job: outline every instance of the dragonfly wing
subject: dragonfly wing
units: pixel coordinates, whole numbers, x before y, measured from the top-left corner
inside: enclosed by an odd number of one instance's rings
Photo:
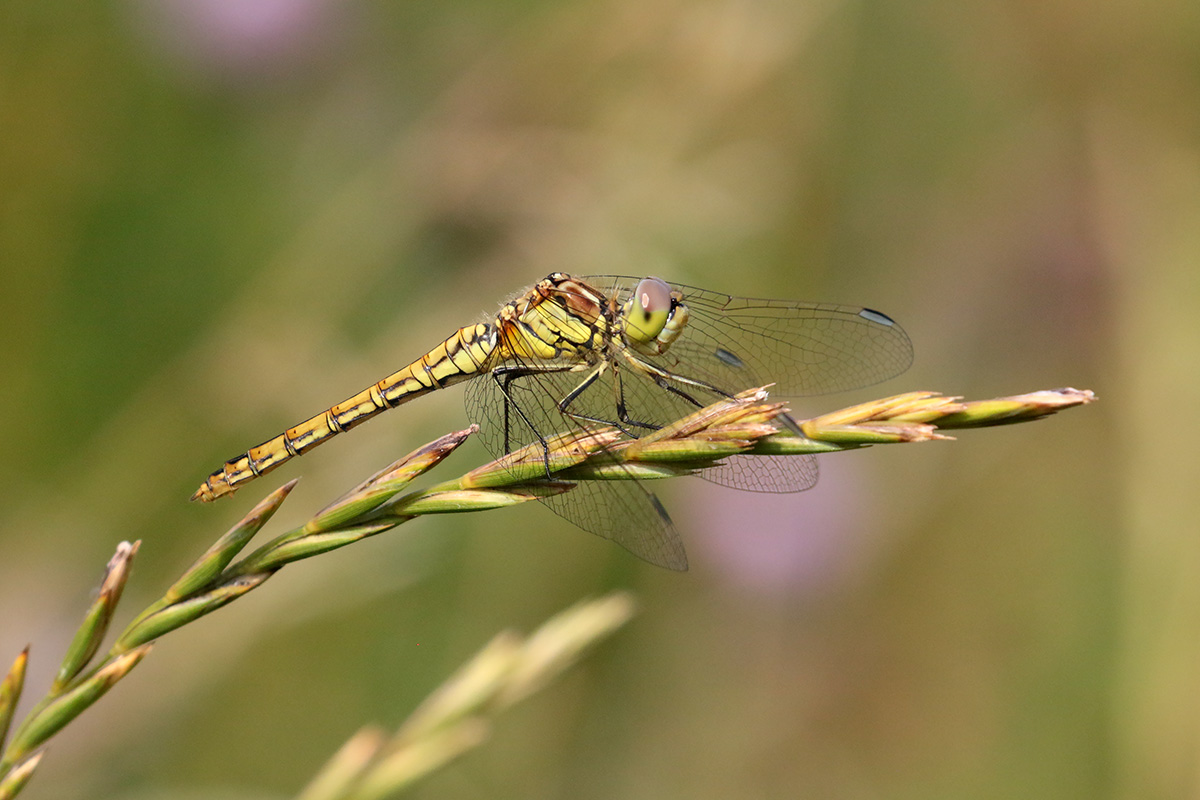
[[[649,563],[680,571],[688,569],[683,542],[661,502],[638,481],[632,480],[602,480],[578,482],[570,491],[541,499],[548,508],[584,530],[614,542]],[[467,415],[481,426],[480,439],[488,450],[497,458],[521,447],[584,424],[561,413],[556,404],[580,383],[589,373],[570,371],[547,372],[515,363],[511,365],[528,371],[513,373],[507,378],[485,373],[468,384],[466,395]],[[597,420],[609,420],[613,414],[612,392],[600,381],[581,394],[577,413],[586,413]],[[609,397],[607,408],[598,398]],[[502,391],[500,381],[506,382]]]
[[[813,487],[818,481],[818,465],[815,456],[768,456],[736,455],[725,459],[719,464],[701,471],[698,476],[715,484],[741,490],[766,493],[789,493],[803,491]]]
[[[815,395],[864,387],[898,375],[912,363],[912,345],[902,328],[884,314],[860,307],[736,297],[679,284],[671,284],[688,310],[688,321],[670,347],[658,355],[636,354],[636,358],[671,376],[659,382],[628,368],[620,389],[629,417],[662,426],[724,396],[771,383],[771,395],[785,397]],[[818,476],[817,462],[813,456],[736,456],[699,474],[713,483],[743,490],[765,492],[795,492],[814,486]],[[597,276],[584,279],[610,295],[622,307],[641,279],[622,276]]]
[[[652,564],[677,571],[687,571],[688,563],[682,540],[662,503],[636,479],[617,481],[590,481],[577,483],[575,488],[565,493],[544,498],[543,503],[561,517],[591,533],[614,542],[636,556]]]
[[[624,427],[630,435],[641,436],[653,429],[670,424],[705,406],[720,400],[723,396],[694,385],[676,386],[696,402],[692,403],[680,394],[663,388],[644,373],[631,367],[621,369],[618,362],[618,377],[614,381],[607,374],[573,403],[570,408],[574,412]],[[704,469],[696,474],[712,483],[742,490],[773,493],[797,492],[810,488],[817,482],[818,472],[815,456],[761,456],[739,455],[726,458],[718,465]],[[617,412],[618,400],[626,407],[627,420],[620,420]]]
[[[815,395],[862,388],[898,375],[909,367],[913,357],[912,344],[903,329],[885,314],[861,307],[736,297],[679,284],[671,284],[689,310],[689,320],[677,341],[663,354],[646,358],[657,366],[680,376],[706,381],[731,394],[760,384],[775,383],[773,394],[785,397]],[[630,296],[640,279],[621,276],[597,276],[586,279],[605,291],[613,292],[622,303]]]
[[[589,415],[607,420],[614,419],[617,395],[623,400],[630,421],[647,423],[656,427],[667,425],[703,407],[720,400],[723,396],[694,385],[675,385],[679,390],[693,399],[694,404],[678,393],[665,389],[643,373],[632,368],[627,368],[619,372],[618,388],[597,388],[580,396],[579,404]],[[813,456],[761,456],[739,455],[726,458],[718,465],[704,469],[697,475],[713,483],[741,490],[772,493],[785,493],[806,490],[816,484],[818,476],[817,459]],[[625,422],[625,426],[632,435],[643,435],[649,430]]]

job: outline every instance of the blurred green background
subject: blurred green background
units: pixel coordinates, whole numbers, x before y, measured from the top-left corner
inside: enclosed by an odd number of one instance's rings
[[[662,490],[690,548],[691,573],[658,571],[537,507],[429,520],[287,570],[244,600],[164,640],[134,674],[55,740],[28,798],[289,797],[361,723],[393,725],[499,628],[529,629],[576,599],[621,586],[637,592],[642,614],[569,677],[501,719],[492,741],[426,782],[416,796],[471,798],[1200,798],[1200,493],[1196,492],[1200,377],[1200,3],[1176,2],[609,0],[593,3],[350,3],[331,0],[130,0],[114,3],[9,3],[0,13],[0,659],[34,643],[28,699],[43,691],[116,542],[143,539],[121,624],[269,489],[298,474],[305,477],[271,529],[278,533],[393,458],[466,422],[459,389],[405,406],[215,506],[187,503],[190,492],[220,462],[382,377],[548,272],[653,274],[730,293],[871,305],[897,318],[913,337],[918,361],[904,377],[854,395],[809,399],[795,407],[803,415],[916,388],[982,398],[1066,385],[1097,390],[1102,402],[1034,425],[963,433],[956,442],[882,448],[824,457],[819,487],[797,496],[740,495],[691,479]],[[472,442],[432,477],[452,478],[485,458]]]

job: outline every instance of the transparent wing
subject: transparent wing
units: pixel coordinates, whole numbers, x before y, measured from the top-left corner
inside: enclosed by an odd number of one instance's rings
[[[679,284],[671,284],[689,310],[689,321],[676,342],[662,355],[645,358],[662,370],[711,383],[729,394],[773,382],[772,395],[793,397],[823,394],[865,387],[899,375],[911,365],[913,354],[910,340],[901,327],[882,313],[861,307],[736,297]],[[626,276],[593,276],[582,279],[616,297],[623,305],[641,279]]]
[[[816,456],[762,456],[738,455],[724,459],[722,463],[701,471],[699,477],[716,484],[740,490],[767,493],[786,493],[802,491],[811,488],[817,483],[819,474]]]
[[[610,368],[585,391],[579,394],[566,409],[578,419],[589,420],[617,427],[635,438],[674,422],[703,407],[721,400],[725,396],[698,386],[669,382],[678,392],[663,387],[642,371],[617,360],[614,370]],[[816,460],[811,456],[733,456],[717,465],[698,472],[699,477],[716,484],[749,491],[780,493],[802,491],[816,484],[818,472]],[[556,398],[566,397],[588,373],[565,373],[545,376],[539,383],[550,390]],[[556,406],[552,413],[559,414]]]
[[[843,391],[871,385],[902,373],[913,361],[912,345],[905,331],[885,314],[861,307],[736,297],[680,284],[670,284],[688,310],[689,318],[678,339],[660,356],[630,355],[674,377],[665,382],[673,391],[651,381],[623,381],[628,417],[661,425],[725,396],[754,387],[773,383],[772,396],[795,397]],[[815,457],[737,456],[699,474],[708,481],[738,489],[765,492],[794,492],[813,487],[819,473]],[[620,309],[642,279],[628,276],[591,276],[583,279],[615,298]]]
[[[525,374],[500,371],[480,376],[470,382],[465,393],[468,416],[481,425],[480,439],[488,450],[497,457],[582,424],[579,420],[561,414],[557,404],[589,374],[585,371],[544,372],[524,364]],[[648,562],[674,570],[687,570],[687,560],[682,541],[660,501],[637,480],[599,480],[582,482],[568,492],[541,499],[551,510],[583,529],[614,542]],[[610,387],[598,382],[582,394],[580,408],[596,412],[592,416],[598,420],[612,419],[614,406]],[[603,395],[608,397],[607,408],[599,398]],[[506,367],[520,369],[523,365],[515,363]]]

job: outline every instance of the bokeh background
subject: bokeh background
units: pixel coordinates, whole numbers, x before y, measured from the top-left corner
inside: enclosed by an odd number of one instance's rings
[[[801,415],[917,388],[982,398],[1066,385],[1097,390],[1101,402],[1033,425],[963,433],[957,442],[881,448],[824,457],[819,487],[794,497],[747,496],[688,479],[661,490],[689,545],[691,573],[659,571],[533,507],[428,520],[287,570],[236,604],[163,640],[137,671],[55,740],[28,798],[289,797],[360,724],[394,725],[498,629],[529,629],[577,599],[622,586],[638,594],[641,615],[566,679],[502,718],[490,742],[427,781],[415,796],[474,798],[1200,798],[1200,493],[1196,492],[1200,373],[1200,4],[1176,2],[754,0],[398,3],[321,0],[126,0],[122,2],[5,4],[0,17],[0,658],[34,643],[29,698],[43,691],[117,541],[143,540],[122,623],[269,489],[304,475],[272,530],[279,532],[396,456],[467,422],[458,388],[384,416],[216,506],[188,504],[188,494],[223,459],[361,389],[548,272],[654,274],[731,293],[872,305],[902,321],[918,354],[907,375],[867,391],[797,403]],[[439,469],[447,479],[484,460],[472,443]]]

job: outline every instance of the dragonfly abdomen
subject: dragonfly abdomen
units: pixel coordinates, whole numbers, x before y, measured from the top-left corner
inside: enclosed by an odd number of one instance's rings
[[[346,431],[391,408],[401,405],[430,392],[471,378],[485,370],[497,345],[494,325],[482,323],[460,329],[422,357],[350,398],[295,426],[226,463],[207,478],[190,499],[207,502],[232,493],[241,485],[276,468],[292,458],[303,454],[334,435]]]

